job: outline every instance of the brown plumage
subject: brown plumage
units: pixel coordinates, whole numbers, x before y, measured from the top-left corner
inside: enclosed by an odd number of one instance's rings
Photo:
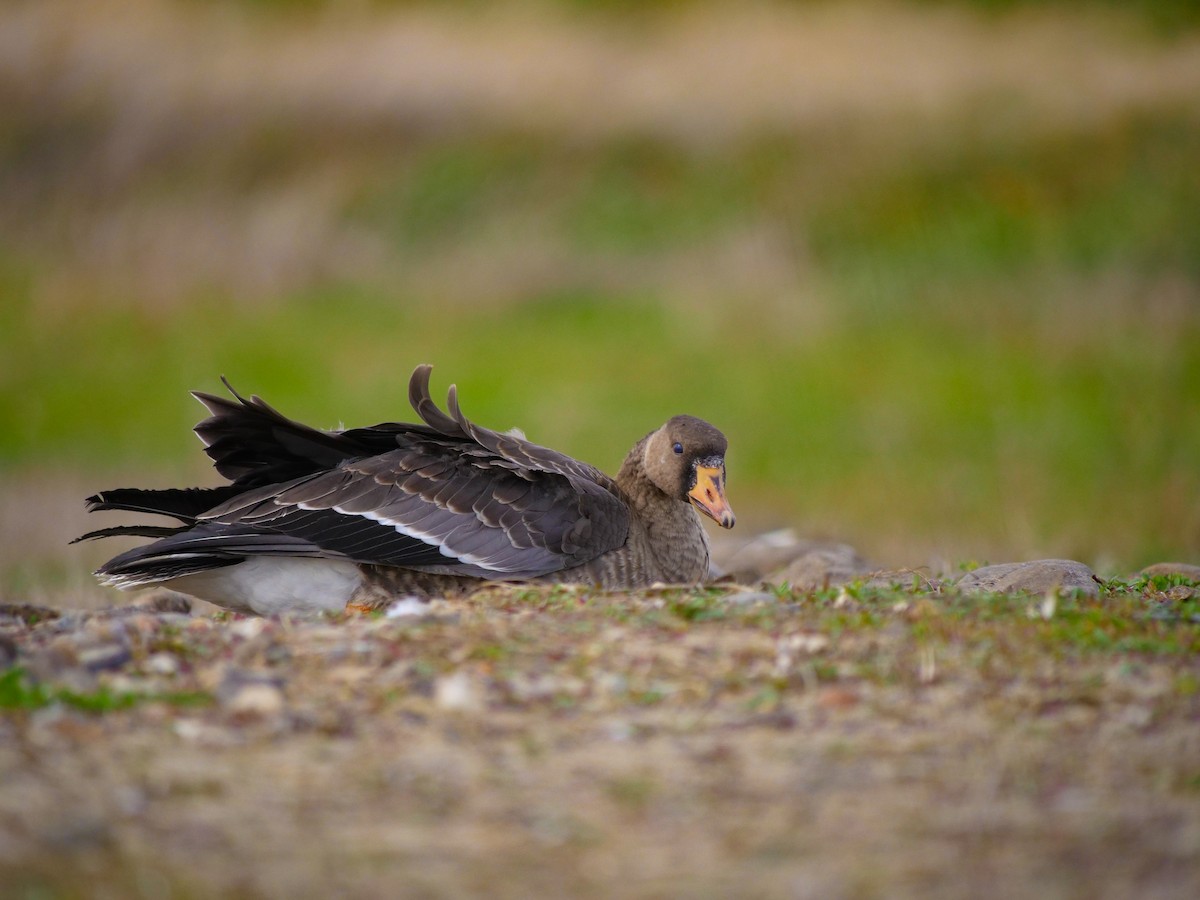
[[[633,589],[659,582],[697,584],[709,576],[708,543],[696,510],[731,528],[735,519],[723,496],[726,440],[719,430],[697,418],[678,415],[634,445],[615,478],[556,451],[471,423],[461,412],[453,386],[444,412],[429,397],[430,366],[419,366],[410,380],[410,401],[423,424],[388,423],[343,431],[318,431],[288,419],[259,399],[195,394],[212,415],[195,426],[218,472],[231,481],[220,488],[155,491],[122,488],[89,497],[89,510],[119,509],[168,515],[180,526],[120,526],[90,533],[86,538],[133,534],[159,539],[111,559],[96,574],[106,583],[125,588],[161,583],[233,609],[260,613],[382,605],[399,596],[467,590],[485,580],[544,580]]]

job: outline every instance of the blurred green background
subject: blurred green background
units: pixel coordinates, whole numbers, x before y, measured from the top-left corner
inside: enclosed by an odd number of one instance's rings
[[[435,394],[456,381],[467,414],[614,470],[635,439],[679,411],[707,417],[730,436],[729,489],[742,536],[775,525],[848,541],[880,563],[914,566],[1042,556],[1076,557],[1110,573],[1200,553],[1200,13],[1188,2],[588,3],[55,2],[0,7],[0,586],[11,596],[87,591],[86,569],[119,547],[64,547],[84,527],[81,496],[105,486],[213,481],[190,429],[202,411],[185,392],[219,389],[219,374],[300,419],[328,427],[409,418],[405,382],[414,364],[434,363]]]

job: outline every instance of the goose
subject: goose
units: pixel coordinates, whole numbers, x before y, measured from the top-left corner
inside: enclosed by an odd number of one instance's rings
[[[445,412],[429,396],[430,366],[421,364],[411,375],[408,398],[421,423],[387,423],[343,430],[317,430],[285,417],[256,395],[245,398],[222,378],[233,399],[193,391],[210,415],[194,427],[216,469],[229,483],[209,488],[106,490],[86,499],[88,511],[118,510],[167,516],[179,525],[119,525],[90,532],[75,540],[134,535],[156,539],[112,558],[94,573],[102,583],[122,589],[164,586],[237,612],[258,614],[379,609],[399,598],[467,593],[489,581],[575,583],[607,589],[638,589],[657,583],[698,585],[710,577],[709,543],[699,514],[731,529],[736,519],[725,497],[725,435],[696,416],[676,415],[634,444],[615,477],[513,432],[497,432],[471,422],[460,410],[456,387],[450,386]]]

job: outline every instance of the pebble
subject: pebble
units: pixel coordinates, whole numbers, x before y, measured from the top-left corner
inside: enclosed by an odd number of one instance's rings
[[[157,652],[150,655],[144,663],[144,670],[149,674],[167,676],[175,675],[179,670],[179,661],[173,654],[165,652]]]
[[[782,568],[794,559],[814,546],[814,542],[800,539],[791,528],[783,528],[754,536],[747,540],[725,535],[714,536],[711,542],[712,563],[720,573],[728,576],[738,583],[751,584],[765,577],[768,573]]]
[[[830,647],[830,640],[826,635],[819,633],[801,633],[789,637],[780,641],[788,648],[807,654],[814,654],[823,652]]]
[[[802,633],[780,638],[777,642],[776,648],[775,671],[778,677],[785,677],[800,657],[813,655],[821,653],[828,649],[830,642],[827,636],[817,633]]]
[[[1200,565],[1196,565],[1174,562],[1164,562],[1151,565],[1142,569],[1139,574],[1147,577],[1178,575],[1193,581],[1200,582]]]
[[[246,640],[251,640],[258,637],[271,625],[268,619],[255,617],[256,618],[247,618],[233,623],[227,628],[232,636]]]
[[[188,742],[215,747],[222,747],[231,746],[237,742],[233,731],[200,720],[188,718],[179,718],[173,724],[173,729],[178,736]]]
[[[124,621],[117,619],[112,619],[104,617],[92,617],[85,621],[81,630],[83,634],[98,639],[123,639],[128,635],[129,629]]]
[[[841,543],[798,538],[793,530],[785,528],[765,533],[743,542],[728,536],[716,536],[712,544],[713,566],[718,573],[740,584],[754,584],[763,580],[778,583],[786,581],[794,587],[809,590],[846,582],[871,571],[871,567],[851,546]]]
[[[1200,588],[1177,585],[1165,591],[1164,596],[1168,599],[1177,602],[1181,602],[1196,597],[1200,596]]]
[[[826,710],[840,710],[852,708],[861,701],[861,696],[858,691],[848,687],[831,686],[822,688],[818,694],[816,702],[819,707]]]
[[[886,590],[899,589],[897,590],[938,591],[943,587],[943,580],[930,575],[923,569],[904,568],[900,569],[884,570],[873,572],[870,578],[864,582],[864,586]]]
[[[569,676],[558,676],[535,673],[529,674],[515,673],[507,679],[507,687],[513,698],[519,702],[529,702],[551,700],[560,697],[579,698],[587,692],[587,685],[581,679]]]
[[[230,669],[224,673],[216,692],[217,699],[223,709],[237,717],[244,718],[266,718],[276,716],[284,710],[285,699],[281,684],[277,679],[257,673],[236,669]]]
[[[325,677],[330,683],[340,683],[353,687],[370,682],[378,673],[378,669],[372,666],[364,665],[344,664],[326,670]]]
[[[759,603],[777,604],[779,600],[778,596],[772,593],[762,591],[731,592],[722,598],[723,602],[733,606],[747,606]]]
[[[434,703],[438,708],[449,711],[473,712],[483,709],[483,699],[473,679],[465,672],[460,671],[437,679],[434,688]]]
[[[81,647],[77,652],[78,663],[91,672],[108,671],[118,669],[132,660],[132,653],[128,645],[124,643],[112,642],[101,644]]]
[[[63,634],[54,636],[36,655],[38,661],[46,664],[50,669],[74,667],[78,664],[78,658],[81,641],[68,634]]]
[[[394,601],[386,610],[385,617],[389,619],[425,615],[429,610],[429,605],[417,596],[407,596]]]
[[[959,589],[967,593],[1004,593],[1027,592],[1040,594],[1052,591],[1068,592],[1078,590],[1092,597],[1099,597],[1099,586],[1090,567],[1077,561],[1050,559],[985,566],[967,573],[956,583]]]
[[[835,543],[814,544],[790,562],[787,566],[772,574],[768,579],[771,583],[786,583],[795,590],[818,590],[834,585],[844,584],[870,573],[873,569],[850,545]]]
[[[185,615],[190,615],[192,610],[192,600],[187,595],[164,589],[159,589],[151,592],[134,601],[132,605],[151,612],[170,613]]]
[[[265,718],[277,715],[284,710],[284,696],[279,686],[266,682],[244,684],[223,701],[224,708],[233,715]]]

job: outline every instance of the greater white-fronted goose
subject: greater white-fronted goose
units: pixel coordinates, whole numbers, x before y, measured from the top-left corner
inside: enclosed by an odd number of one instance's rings
[[[444,413],[429,396],[430,366],[417,366],[408,385],[410,402],[424,424],[389,423],[340,431],[321,431],[290,420],[255,396],[245,399],[226,383],[235,400],[194,392],[211,414],[194,428],[216,468],[230,483],[219,487],[157,490],[121,489],[101,492],[88,499],[88,510],[124,510],[165,515],[182,523],[176,526],[116,526],[89,533],[78,540],[125,534],[159,539],[114,557],[95,573],[104,583],[125,589],[160,584],[237,611],[260,613],[377,608],[400,596],[465,591],[487,580],[587,583],[607,588],[635,588],[657,583],[698,584],[709,576],[709,547],[697,509],[728,529],[735,521],[724,494],[726,438],[717,428],[693,416],[676,416],[635,444],[614,480],[592,466],[510,434],[476,426],[462,414],[452,385]]]

